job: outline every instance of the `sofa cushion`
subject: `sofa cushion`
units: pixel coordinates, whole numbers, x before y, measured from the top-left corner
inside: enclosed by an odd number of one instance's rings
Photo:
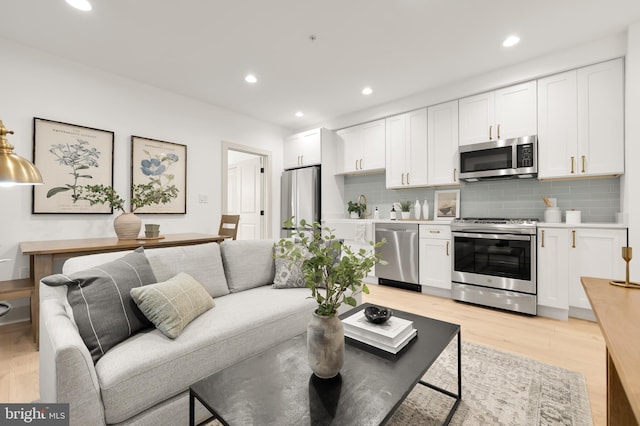
[[[130,295],[130,289],[157,282],[142,247],[116,260],[68,275],[58,274],[43,278],[42,282],[51,286],[67,285],[67,298],[73,312],[73,316],[79,332],[95,363],[111,348],[142,329],[149,328],[151,324],[138,308]]]
[[[272,289],[269,285],[233,294],[215,299],[215,308],[207,311],[194,320],[175,340],[166,339],[156,328],[137,334],[114,348],[95,364],[105,410],[106,423],[118,423],[187,390],[191,384],[244,359],[252,356],[305,331],[308,321],[317,305],[313,299],[308,299],[309,293],[308,289]]]
[[[229,289],[233,293],[273,283],[275,272],[275,268],[273,256],[274,240],[226,240],[220,245],[225,273]]]
[[[219,297],[229,293],[220,251],[220,245],[216,242],[185,246],[149,249],[145,252],[158,281],[166,281],[181,272],[187,273],[204,286],[212,297]]]
[[[131,289],[131,296],[142,312],[164,335],[172,339],[176,338],[192,320],[213,307],[213,300],[204,287],[189,275],[185,273],[180,273],[174,277],[163,282]]]

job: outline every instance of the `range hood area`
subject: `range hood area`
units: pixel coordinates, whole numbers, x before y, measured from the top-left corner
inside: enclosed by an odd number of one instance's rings
[[[538,173],[537,150],[537,135],[523,137],[498,140],[459,146],[460,158],[460,170],[459,179],[467,182],[475,182],[483,180],[495,180],[519,178],[536,178]]]

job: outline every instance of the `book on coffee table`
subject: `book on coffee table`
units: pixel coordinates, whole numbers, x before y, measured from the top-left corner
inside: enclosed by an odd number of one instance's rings
[[[376,340],[372,339],[359,335],[351,334],[346,328],[344,332],[346,337],[353,339],[373,347],[383,350],[392,354],[396,354],[402,350],[417,334],[417,330],[415,328],[411,328],[408,334],[398,343],[394,345],[389,345]]]
[[[346,336],[359,340],[365,339],[368,341],[376,342],[387,347],[395,347],[404,342],[406,343],[406,338],[414,331],[413,322],[405,319],[393,316],[385,322],[381,324],[375,324],[367,320],[362,310],[342,320]]]

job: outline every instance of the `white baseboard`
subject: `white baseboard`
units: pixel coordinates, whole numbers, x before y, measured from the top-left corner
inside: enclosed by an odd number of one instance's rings
[[[565,321],[568,320],[569,314],[568,309],[564,309],[552,307],[537,305],[537,315],[542,317],[546,317]]]

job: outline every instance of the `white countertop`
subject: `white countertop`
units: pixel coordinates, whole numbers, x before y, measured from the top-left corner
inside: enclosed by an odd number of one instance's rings
[[[351,223],[355,224],[362,223],[368,224],[371,223],[408,223],[438,225],[449,225],[451,221],[437,220],[425,220],[409,219],[405,220],[377,219],[358,219],[340,218],[338,219],[331,219],[323,220],[323,223]],[[628,227],[626,224],[618,223],[592,223],[568,224],[564,222],[556,223],[538,222],[537,227],[556,228],[585,228],[608,229],[624,229]]]
[[[609,229],[623,229],[627,228],[627,224],[615,223],[588,223],[572,224],[568,224],[564,222],[560,223],[554,223],[538,222],[537,227],[554,228],[586,228]]]

